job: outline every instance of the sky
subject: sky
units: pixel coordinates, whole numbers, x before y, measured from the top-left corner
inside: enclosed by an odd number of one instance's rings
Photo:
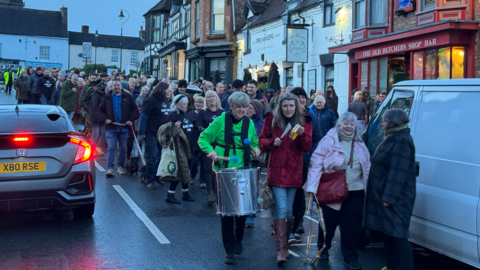
[[[139,36],[140,27],[145,25],[143,15],[161,0],[118,0],[114,1],[110,0],[24,0],[25,4],[25,8],[58,11],[63,6],[68,8],[68,31],[80,32],[82,24],[90,27],[89,32],[94,33],[98,29],[99,34],[116,35],[120,35],[122,22],[125,22],[123,26],[123,36]],[[131,15],[126,23],[127,13],[124,12],[125,18],[121,21],[119,17],[120,9],[126,10]]]

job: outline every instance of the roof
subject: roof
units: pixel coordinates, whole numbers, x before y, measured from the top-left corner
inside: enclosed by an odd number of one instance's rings
[[[92,42],[92,46],[104,47],[111,48],[120,48],[121,36],[105,35],[99,34],[98,38],[95,37],[95,34],[91,33],[86,33],[68,31],[69,39],[69,44],[79,45],[83,45],[83,42]],[[123,49],[140,50],[144,51],[143,41],[138,37],[133,37],[123,36]]]
[[[324,0],[304,0],[299,4],[296,7],[290,11],[293,12],[294,12],[306,9],[312,7],[316,4],[318,4],[322,2],[324,2]]]
[[[237,32],[239,31],[246,25],[247,21],[246,14],[245,14],[247,6],[247,2],[256,3],[266,2],[266,0],[252,0],[248,1],[244,0],[235,0],[237,1],[232,1],[234,5],[234,13],[235,11],[234,18],[234,23],[235,23],[234,27],[234,31]]]
[[[270,21],[280,17],[285,11],[287,7],[287,3],[283,0],[269,0],[268,5],[267,9],[249,26],[252,27],[266,23]]]
[[[160,1],[146,13],[142,16],[146,16],[151,13],[158,12],[166,12],[170,11],[172,3],[172,0],[162,0]]]
[[[60,11],[53,11],[19,8],[11,8],[7,6],[0,5],[0,29],[0,34],[22,35],[29,36],[42,36],[47,37],[68,38],[67,25],[67,21],[63,20],[62,15]],[[20,19],[18,18],[29,18],[27,19]]]
[[[251,10],[254,15],[258,15],[261,14],[267,9],[268,5],[267,3],[260,3],[252,1],[247,1],[246,6]]]
[[[1,2],[0,3],[0,4],[13,5],[24,6],[24,4],[22,0],[6,0],[8,1],[7,3]]]

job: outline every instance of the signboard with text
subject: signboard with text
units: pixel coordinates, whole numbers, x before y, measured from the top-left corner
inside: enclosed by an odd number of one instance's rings
[[[308,63],[308,29],[287,28],[287,33],[286,56],[286,61],[296,63]]]
[[[90,42],[83,42],[82,53],[82,57],[85,58],[91,58],[92,56],[92,43]]]

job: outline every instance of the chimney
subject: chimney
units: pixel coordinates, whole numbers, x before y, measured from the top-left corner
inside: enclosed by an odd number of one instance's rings
[[[143,30],[143,26],[140,27],[139,36],[142,40],[143,39],[145,38],[145,31]]]
[[[63,22],[66,24],[64,25],[68,25],[68,8],[63,6],[60,9],[61,14]]]
[[[89,26],[87,25],[83,25],[81,28],[81,33],[83,33],[88,34],[89,32]]]

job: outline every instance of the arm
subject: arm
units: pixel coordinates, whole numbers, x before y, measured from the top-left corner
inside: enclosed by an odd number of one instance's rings
[[[304,127],[304,133],[297,137],[295,141],[296,145],[300,151],[305,152],[309,152],[309,151],[312,147],[312,127],[311,123],[305,123],[303,127]]]
[[[333,141],[329,137],[325,137],[319,142],[317,149],[313,153],[311,157],[310,162],[307,181],[303,187],[305,191],[311,193],[316,194],[318,189],[318,185],[323,172],[323,166],[325,157],[328,152],[328,147],[332,147],[330,146],[333,145]]]
[[[64,84],[62,87],[61,92],[61,97],[66,98],[72,96],[74,94],[76,94],[77,93],[72,90],[73,89],[73,85],[72,87],[68,87],[69,84],[65,83]]]
[[[143,112],[140,116],[139,125],[139,129],[138,134],[141,136],[145,135],[147,120],[148,122],[148,115],[145,115]]]
[[[213,151],[214,151],[214,149],[211,144],[215,142],[217,138],[217,136],[221,129],[224,128],[224,123],[221,121],[225,118],[221,117],[218,117],[220,118],[217,118],[211,123],[207,129],[201,133],[198,140],[198,144],[200,148],[204,153],[208,154]]]
[[[80,101],[80,107],[82,107],[85,111],[89,112],[91,111],[88,105],[88,101],[90,94],[89,96],[90,87],[86,88],[84,87],[83,91],[81,92]]]
[[[105,97],[101,100],[100,105],[98,108],[98,112],[99,120],[103,122],[105,122],[107,119],[107,115],[105,113]]]
[[[275,140],[272,135],[273,133],[272,126],[273,116],[269,115],[265,121],[261,132],[259,138],[259,145],[261,149],[261,150],[268,151],[272,151],[278,148],[274,145],[274,140]]]
[[[132,96],[129,96],[128,100],[129,100],[130,109],[129,118],[128,116],[127,121],[134,123],[134,122],[136,118],[137,111],[137,107],[134,100]]]
[[[38,93],[43,96],[44,95],[43,90],[43,88],[41,84],[41,81],[43,81],[41,77],[40,79],[37,80],[36,87]]]

